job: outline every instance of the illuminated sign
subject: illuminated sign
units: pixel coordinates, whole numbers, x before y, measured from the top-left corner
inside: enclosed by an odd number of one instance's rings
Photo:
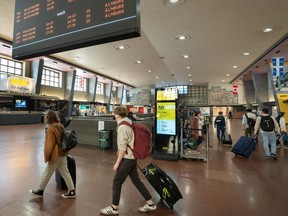
[[[156,125],[157,123],[157,128],[156,126],[157,132],[155,133],[159,134],[172,135],[176,135],[176,103],[174,102],[157,102],[156,108],[157,108],[156,116],[157,120]]]
[[[12,55],[14,59],[25,59],[78,48],[84,47],[116,41],[140,36],[140,0],[16,0],[15,7],[13,45],[13,50]]]
[[[156,99],[157,101],[161,101],[176,100],[178,96],[178,92],[177,88],[168,88],[164,90],[158,90],[157,92]]]
[[[6,83],[6,88],[5,88],[5,84],[0,86],[3,87],[4,87],[4,89],[2,88],[0,89],[6,91],[10,91],[24,93],[28,93],[32,94],[35,93],[35,82],[33,79],[25,77],[17,76],[10,76],[3,82]]]

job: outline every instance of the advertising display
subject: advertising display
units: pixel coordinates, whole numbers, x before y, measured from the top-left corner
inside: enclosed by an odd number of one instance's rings
[[[176,100],[178,96],[178,92],[177,88],[170,88],[162,90],[157,90],[156,99],[158,101],[167,101]]]
[[[5,91],[10,91],[14,92],[25,93],[34,94],[35,92],[35,85],[36,83],[34,79],[26,77],[13,75],[10,75],[6,78],[2,78],[0,84],[0,90]]]
[[[176,116],[176,102],[157,102],[156,121],[157,128],[156,129],[156,134],[175,135],[176,135],[176,120],[175,122]]]

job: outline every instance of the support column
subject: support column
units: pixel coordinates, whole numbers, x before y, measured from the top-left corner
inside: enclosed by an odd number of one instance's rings
[[[32,78],[36,81],[35,90],[35,94],[40,94],[41,90],[41,83],[43,71],[44,64],[44,60],[42,59],[38,59],[40,60],[36,60],[32,61],[31,66],[31,78]]]
[[[253,80],[243,80],[244,87],[244,91],[245,97],[247,104],[247,108],[253,109],[252,108],[252,104],[256,103],[255,90]]]
[[[260,110],[263,108],[268,108],[269,110],[269,107],[265,106],[264,103],[269,101],[268,90],[268,78],[267,73],[262,73],[260,74],[253,74],[253,80],[255,89],[256,97],[256,101]]]
[[[76,70],[72,70],[74,71],[68,71],[70,72],[62,73],[66,75],[66,79],[64,77],[63,80],[66,80],[66,83],[64,81],[63,84],[65,90],[64,97],[68,102],[68,107],[67,105],[68,111],[68,116],[69,118],[72,114],[73,103],[74,91],[76,75]]]

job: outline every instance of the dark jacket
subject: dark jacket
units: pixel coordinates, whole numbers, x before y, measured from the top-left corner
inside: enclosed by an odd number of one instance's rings
[[[65,115],[63,111],[59,110],[58,112],[58,116],[60,120],[60,122],[65,128],[68,127],[68,126],[71,122],[70,118],[69,120],[66,120]]]

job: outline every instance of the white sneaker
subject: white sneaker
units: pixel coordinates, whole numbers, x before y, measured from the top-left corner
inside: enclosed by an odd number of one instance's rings
[[[102,215],[118,215],[119,213],[119,209],[113,209],[113,207],[112,206],[108,206],[108,207],[101,209],[100,212]]]
[[[153,211],[157,209],[157,206],[154,204],[151,206],[146,203],[144,206],[138,208],[138,211],[141,212],[146,212]]]

